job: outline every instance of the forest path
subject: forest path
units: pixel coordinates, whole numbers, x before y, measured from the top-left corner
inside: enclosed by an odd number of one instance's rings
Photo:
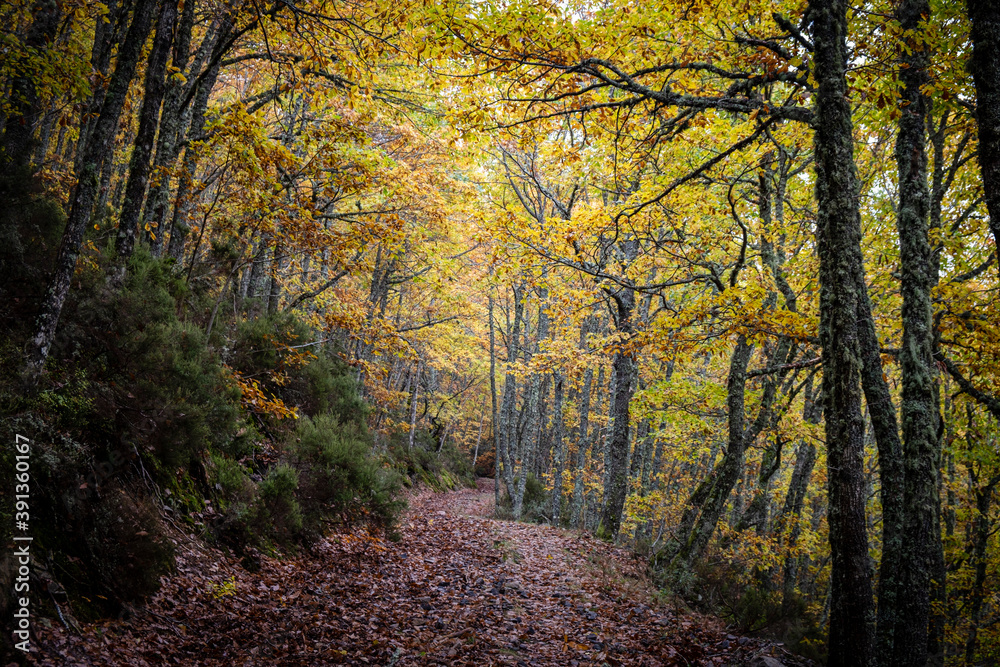
[[[178,545],[178,573],[165,579],[162,589],[134,618],[86,626],[81,636],[57,626],[38,628],[37,665],[125,664],[130,665],[529,665],[769,665],[764,656],[780,650],[767,642],[728,635],[715,621],[680,614],[655,603],[639,562],[625,552],[582,533],[488,518],[493,508],[492,481],[480,480],[479,487],[441,494],[419,492],[410,497],[410,508],[400,523],[401,540],[394,543],[375,538],[363,530],[331,536],[298,557],[281,560],[262,558],[260,571],[252,574],[194,542]]]

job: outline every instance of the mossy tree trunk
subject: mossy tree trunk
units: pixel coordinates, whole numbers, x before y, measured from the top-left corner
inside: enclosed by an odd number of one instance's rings
[[[513,501],[516,495],[515,474],[517,430],[516,419],[516,401],[517,379],[509,365],[504,382],[499,423],[499,449],[497,463],[501,466],[502,476],[509,498]],[[522,300],[524,287],[516,284],[513,289],[513,322],[508,321],[507,336],[507,364],[515,363],[519,355],[519,344],[524,305]]]
[[[600,524],[601,535],[613,540],[618,533],[628,488],[628,460],[630,441],[630,404],[636,385],[638,367],[634,354],[628,347],[633,328],[632,317],[636,305],[634,289],[623,280],[626,284],[616,289],[612,295],[615,306],[614,310],[616,330],[621,336],[613,358],[614,392],[610,399],[612,404],[611,412],[612,424],[606,460],[604,499]],[[631,246],[625,252],[631,262],[637,252],[637,242],[627,241]]]
[[[179,143],[182,131],[186,85],[172,78],[166,85],[159,126],[154,164],[151,172],[158,177],[158,181],[150,187],[141,219],[150,226],[146,237],[153,255],[158,257],[162,253],[165,231],[165,223],[169,199],[170,179],[167,175],[179,155]],[[195,15],[195,0],[186,0],[182,12],[173,44],[172,65],[180,70],[188,80],[188,85],[193,85],[216,31],[215,27],[210,28],[192,65],[188,68]]]
[[[565,454],[564,443],[563,401],[564,387],[564,378],[559,372],[554,372],[552,378],[554,388],[553,393],[553,489],[552,493],[551,520],[552,525],[559,525],[562,503],[562,483]]]
[[[924,41],[914,41],[915,45],[900,55],[901,115],[895,149],[899,178],[899,204],[897,216],[900,256],[903,338],[899,357],[902,374],[902,416],[904,477],[902,512],[893,512],[895,521],[902,514],[901,566],[896,571],[896,594],[893,600],[880,600],[878,635],[879,664],[889,666],[924,665],[928,657],[928,626],[932,572],[932,535],[937,529],[937,425],[938,421],[932,343],[932,260],[928,231],[929,196],[925,134],[929,102],[921,90],[929,81],[928,71],[929,55]],[[904,0],[896,11],[902,30],[916,32],[930,14],[928,0]],[[885,609],[893,602],[896,609]]]
[[[220,58],[231,43],[229,39],[231,31],[228,20],[220,30],[210,63],[204,77],[200,81],[192,102],[191,119],[187,132],[184,155],[175,198],[168,249],[168,255],[180,263],[183,258],[185,243],[190,230],[187,218],[194,195],[194,184],[200,157],[200,144],[203,140],[209,99],[220,71]],[[273,261],[279,254],[275,251]]]
[[[807,439],[803,439],[798,446],[792,475],[783,506],[775,521],[779,539],[790,547],[795,546],[801,533],[802,512],[807,491],[817,457],[817,450],[815,445]],[[794,600],[801,560],[801,556],[788,556],[785,560],[783,573],[782,606],[786,613],[790,611]],[[806,386],[803,413],[803,421],[814,425],[819,424],[822,415],[820,406],[816,402],[811,377]],[[782,528],[791,523],[786,536]]]
[[[101,110],[85,150],[79,182],[72,196],[70,211],[52,276],[42,303],[33,336],[28,346],[26,370],[28,381],[33,383],[43,367],[54,339],[63,305],[68,294],[85,231],[91,218],[97,192],[99,175],[106,161],[111,159],[119,119],[143,48],[150,31],[156,0],[136,0],[128,32],[120,48],[114,71],[111,77]]]
[[[496,360],[495,337],[494,303],[492,287],[488,299],[488,314],[490,357],[490,383],[492,418],[491,425],[494,449],[494,510],[499,506],[501,477],[500,444],[501,435],[498,414],[498,406],[496,380]]]
[[[874,609],[865,515],[863,452],[864,446],[864,422],[861,409],[861,347],[859,339],[858,314],[864,291],[858,188],[853,152],[851,106],[847,96],[847,4],[845,0],[811,0],[807,8],[812,24],[814,51],[814,73],[817,83],[814,147],[818,211],[816,235],[820,269],[820,323],[819,336],[823,351],[823,396],[827,450],[829,508],[828,520],[832,562],[829,641],[829,663],[830,667],[874,665]]]
[[[147,63],[144,86],[144,93],[125,192],[125,196],[119,221],[116,243],[116,249],[119,265],[124,266],[133,252],[142,205],[150,175],[150,160],[165,90],[165,78],[167,63],[174,38],[177,13],[177,3],[171,0],[164,0],[153,44]]]
[[[91,139],[108,91],[108,86],[103,85],[106,81],[110,84],[108,77],[114,55],[120,44],[129,23],[129,16],[134,4],[126,0],[112,0],[106,4],[108,9],[107,22],[102,21],[96,22],[90,62],[93,71],[99,75],[86,104],[86,110],[80,124],[74,157],[74,172],[78,177],[82,174],[86,159],[88,143]]]
[[[972,57],[969,65],[976,88],[976,114],[979,150],[978,154],[991,230],[1000,260],[1000,5],[994,0],[967,0],[968,15],[971,23],[970,37],[973,45]],[[1000,261],[996,264],[1000,272]]]
[[[578,527],[584,499],[584,483],[587,451],[589,447],[589,419],[591,407],[592,386],[594,373],[593,368],[588,365],[584,372],[583,383],[580,394],[579,423],[577,434],[577,446],[574,464],[574,486],[571,507],[570,526]],[[581,333],[581,347],[585,349],[586,341],[587,320],[585,320]]]
[[[670,555],[672,561],[687,567],[699,556],[707,545],[731,492],[742,473],[747,440],[745,430],[745,389],[747,381],[747,370],[754,348],[741,334],[732,355],[727,383],[727,412],[728,432],[727,447],[720,462],[698,486],[689,499],[678,535],[678,541]]]
[[[1000,476],[994,476],[981,486],[975,470],[970,468],[970,484],[974,491],[976,507],[972,530],[971,558],[974,569],[974,579],[970,591],[969,614],[969,628],[966,636],[965,649],[965,660],[968,665],[975,664],[978,642],[978,632],[983,620],[983,613],[986,600],[986,585],[988,564],[987,553],[988,543],[992,533],[993,523],[990,518],[990,511],[996,486],[1000,481]]]

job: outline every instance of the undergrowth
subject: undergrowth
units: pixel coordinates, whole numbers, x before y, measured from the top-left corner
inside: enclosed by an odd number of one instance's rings
[[[54,207],[41,205],[16,215],[0,209],[6,235],[16,237],[0,251],[0,303],[5,315],[0,344],[0,438],[12,443],[16,433],[31,439],[33,557],[37,560],[36,585],[52,580],[67,592],[65,611],[82,620],[110,616],[152,593],[173,566],[177,528],[231,551],[253,569],[258,553],[294,550],[319,538],[329,527],[364,521],[392,535],[404,504],[399,495],[408,468],[440,488],[466,483],[471,467],[451,448],[429,453],[423,442],[399,461],[377,451],[367,427],[368,407],[357,390],[353,373],[334,346],[300,346],[316,334],[293,314],[251,312],[252,306],[217,317],[210,339],[205,334],[213,303],[170,262],[138,249],[121,286],[110,280],[110,252],[87,254],[68,298],[44,374],[33,391],[25,391],[21,381],[22,353],[40,295],[34,290],[64,221]],[[9,620],[13,571],[9,558],[0,564],[0,612]],[[14,507],[6,495],[0,499],[1,539],[9,539]],[[14,469],[12,448],[0,448],[0,469]],[[246,393],[251,381],[260,394]]]

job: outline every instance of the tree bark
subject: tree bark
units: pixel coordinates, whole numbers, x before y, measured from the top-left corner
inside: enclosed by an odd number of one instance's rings
[[[410,427],[408,443],[408,451],[413,449],[414,445],[417,416],[417,395],[420,383],[421,375],[421,361],[418,359],[417,365],[413,372],[412,391],[410,398]]]
[[[801,518],[804,502],[817,456],[816,446],[808,440],[803,440],[799,443],[792,475],[782,509],[776,520],[779,531],[790,522],[787,538],[780,534],[778,538],[790,547],[794,547],[801,533]],[[782,608],[787,612],[791,610],[798,578],[800,556],[789,556],[785,559],[784,568],[782,599]],[[803,411],[803,421],[814,425],[819,423],[822,415],[820,407],[815,401],[811,377],[806,387]]]
[[[628,489],[628,470],[627,465],[630,441],[630,403],[635,390],[638,367],[632,351],[627,348],[632,330],[632,314],[635,307],[635,291],[628,287],[621,287],[614,296],[617,311],[616,329],[622,336],[613,358],[614,387],[612,416],[613,420],[612,429],[608,443],[609,453],[607,460],[608,469],[606,473],[607,484],[599,531],[607,539],[616,539]]]
[[[180,262],[183,258],[185,241],[189,231],[187,216],[191,204],[193,185],[200,157],[199,146],[195,145],[203,140],[208,103],[221,69],[221,59],[233,44],[233,36],[237,14],[231,11],[215,21],[213,28],[205,38],[190,73],[195,79],[189,83],[185,93],[179,103],[182,109],[186,99],[191,98],[190,122],[187,128],[183,159],[174,203],[168,252],[169,256]],[[173,154],[169,156],[171,164],[176,157],[182,135],[178,133],[171,148]],[[204,72],[198,72],[206,56],[208,62]],[[192,95],[189,87],[197,84],[197,88]]]
[[[814,72],[817,82],[815,148],[817,215],[817,250],[820,262],[820,339],[823,351],[823,392],[827,454],[829,506],[828,520],[832,559],[829,647],[830,667],[874,665],[874,610],[865,516],[864,471],[863,467],[864,423],[861,408],[861,354],[857,317],[862,288],[856,276],[863,275],[858,187],[853,154],[851,106],[847,96],[847,2],[843,0],[810,0],[808,10],[813,27]]]
[[[116,250],[119,266],[125,266],[134,249],[140,213],[149,178],[151,155],[165,89],[164,77],[174,34],[178,6],[174,0],[164,0],[146,70],[143,102],[140,110],[138,127],[130,163],[130,167],[116,240]]]
[[[79,127],[74,160],[74,172],[78,177],[82,174],[87,154],[87,147],[104,103],[108,89],[101,83],[106,79],[111,66],[112,57],[121,40],[124,28],[128,23],[129,13],[134,4],[128,0],[111,0],[108,4],[107,24],[102,20],[96,23],[91,55],[91,66],[94,72],[100,75],[86,104],[85,111]]]
[[[544,408],[544,397],[548,391],[547,380],[542,373],[535,373],[529,384],[525,404],[527,420],[520,442],[521,463],[517,487],[513,505],[515,520],[520,520],[523,510],[523,501],[528,475],[534,471],[535,460],[542,446],[541,439]],[[539,292],[540,302],[538,308],[536,339],[533,346],[525,345],[525,362],[530,358],[530,352],[532,348],[537,351],[541,342],[547,339],[549,334],[549,317],[546,311],[547,289],[543,288]],[[524,333],[527,335],[527,326]]]
[[[553,468],[552,514],[551,521],[552,525],[559,525],[562,503],[562,494],[564,458],[564,434],[563,409],[564,377],[557,372],[553,372],[554,391],[553,400]]]
[[[691,530],[678,533],[681,541],[676,547],[676,560],[688,566],[698,557],[707,545],[732,490],[743,471],[743,462],[747,440],[745,430],[745,388],[747,380],[747,369],[754,347],[741,335],[732,354],[727,385],[728,440],[726,450],[721,461],[695,491],[689,501],[689,510],[697,514],[697,521],[692,514],[690,519]]]
[[[120,116],[131,81],[134,77],[140,55],[150,30],[156,0],[137,0],[128,32],[119,52],[115,69],[108,86],[108,90],[82,163],[82,172],[75,191],[53,274],[43,301],[33,337],[28,346],[26,372],[28,382],[33,385],[42,369],[55,336],[62,308],[68,293],[85,231],[90,219],[98,186],[98,177],[106,160],[110,159]]]
[[[190,229],[187,223],[187,212],[191,204],[193,185],[200,157],[198,146],[193,144],[202,141],[208,104],[211,92],[219,73],[219,63],[216,62],[201,83],[193,102],[191,123],[187,135],[187,141],[174,206],[168,250],[168,255],[179,262],[183,259],[185,242]],[[223,29],[219,42],[223,44],[228,33]]]
[[[1000,6],[993,0],[966,0],[971,27],[970,36],[973,46],[972,57],[969,65],[976,88],[976,116],[978,131],[978,155],[990,225],[996,247],[998,272],[1000,272]]]
[[[499,506],[500,496],[500,472],[501,468],[500,453],[500,426],[498,420],[498,408],[496,378],[495,326],[493,314],[494,308],[494,302],[491,288],[488,300],[489,336],[490,352],[490,384],[492,408],[492,421],[491,425],[493,437],[494,451],[494,492],[495,510]]]
[[[186,86],[178,81],[172,79],[166,87],[161,113],[153,171],[158,178],[156,183],[152,184],[144,206],[142,217],[149,229],[147,237],[153,257],[161,256],[165,232],[165,223],[169,197],[170,178],[168,172],[179,155],[178,143],[182,131],[183,99]],[[190,55],[191,40],[195,16],[195,0],[185,0],[173,45],[172,65],[181,70],[186,69]],[[207,53],[207,49],[217,31],[214,25],[207,33],[200,51]],[[197,59],[185,74],[192,83],[201,62]]]
[[[899,178],[899,204],[897,216],[900,256],[903,337],[899,357],[902,375],[902,415],[904,472],[902,546],[896,596],[893,601],[880,600],[880,608],[894,601],[897,609],[879,613],[878,644],[879,664],[889,666],[925,665],[928,655],[928,625],[932,571],[932,532],[936,530],[937,468],[937,404],[935,399],[931,292],[933,266],[928,231],[929,198],[925,133],[929,102],[920,89],[929,82],[928,71],[929,53],[921,40],[900,55],[900,76],[903,86],[900,103],[901,115],[895,149]],[[929,0],[903,0],[896,14],[904,31],[917,32],[930,13]],[[891,631],[882,624],[891,620],[895,622]]]
[[[577,440],[577,449],[574,467],[575,478],[571,509],[570,526],[578,527],[583,506],[584,494],[584,483],[586,467],[586,456],[589,445],[589,418],[591,403],[593,376],[593,368],[588,366],[584,373],[583,385],[581,390],[580,419]],[[580,337],[585,340],[585,333]]]
[[[967,665],[974,665],[978,643],[978,631],[982,619],[983,607],[986,600],[986,591],[985,587],[988,566],[987,551],[992,525],[989,514],[995,487],[1000,481],[1000,477],[993,477],[984,487],[979,487],[975,473],[970,469],[970,475],[976,502],[976,511],[973,528],[972,562],[974,566],[974,579],[970,593],[969,614],[969,626],[965,646],[965,660]]]
[[[32,151],[33,135],[35,127],[43,112],[42,105],[37,93],[32,72],[14,78],[10,85],[9,97],[12,107],[3,125],[3,162],[11,169],[20,169],[28,166]],[[42,50],[55,39],[62,15],[60,3],[53,0],[36,0],[32,7],[33,19],[22,44],[24,49]]]
[[[516,402],[517,380],[510,366],[516,362],[519,354],[519,343],[524,305],[522,299],[524,289],[517,285],[513,289],[513,301],[514,319],[508,329],[507,361],[508,367],[505,377],[500,418],[501,423],[500,455],[497,462],[502,465],[503,478],[509,498],[513,504],[516,495],[515,474],[516,452],[512,451],[517,440],[516,412]]]

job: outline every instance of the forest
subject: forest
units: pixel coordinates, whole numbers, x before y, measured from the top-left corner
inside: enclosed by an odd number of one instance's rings
[[[0,573],[4,664],[683,664],[889,666],[1000,665],[1000,5],[990,0],[651,0],[101,0],[5,0],[0,7]],[[222,619],[235,613],[293,637],[262,643]],[[464,582],[447,615],[426,590],[453,571]],[[380,587],[400,617],[344,611]],[[611,579],[647,585],[643,604],[609,588]],[[465,605],[483,605],[476,633],[456,627]],[[397,643],[398,619],[421,616]],[[164,632],[159,649],[135,632]],[[98,654],[114,641],[132,657]]]

